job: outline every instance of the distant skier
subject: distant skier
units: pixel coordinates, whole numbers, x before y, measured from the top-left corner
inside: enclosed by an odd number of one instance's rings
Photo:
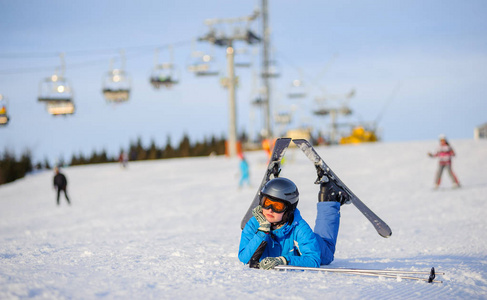
[[[126,168],[128,163],[128,154],[124,151],[122,150],[119,156],[119,159],[118,159],[121,165],[121,167]]]
[[[254,254],[260,254],[258,267],[267,270],[272,269],[278,265],[288,265],[308,267],[317,267],[328,264],[333,261],[339,226],[340,210],[341,205],[351,203],[348,195],[332,181],[321,183],[318,195],[317,212],[315,227],[313,232],[308,224],[301,216],[297,206],[299,199],[299,193],[297,187],[291,180],[280,177],[271,180],[265,184],[260,193],[260,205],[253,210],[253,217],[247,223],[242,231],[238,256],[243,263],[252,263],[251,258],[255,259]],[[262,245],[266,246],[262,250]]]
[[[248,162],[243,154],[240,153],[239,155],[240,161],[240,166],[239,164],[240,169],[240,173],[239,188],[242,188],[246,183],[249,187],[250,186],[249,171],[249,166]]]
[[[273,148],[272,143],[272,141],[268,139],[264,139],[263,141],[262,139],[262,146],[266,153],[269,160],[271,157]]]
[[[60,172],[58,167],[55,167],[54,172],[55,170],[55,174],[53,182],[54,183],[54,187],[57,191],[57,204],[59,207],[60,203],[60,194],[62,190],[69,205],[71,205],[71,203],[69,199],[66,191],[67,185],[67,180],[65,176],[65,175]]]
[[[428,155],[431,157],[439,157],[439,165],[436,173],[435,182],[435,189],[437,189],[441,183],[441,179],[443,171],[446,168],[451,178],[453,183],[453,187],[460,187],[460,184],[456,176],[452,170],[452,157],[456,155],[453,149],[449,144],[444,134],[439,135],[440,145],[436,152],[434,153],[429,152]]]

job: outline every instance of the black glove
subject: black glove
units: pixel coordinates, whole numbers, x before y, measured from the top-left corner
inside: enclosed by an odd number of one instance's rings
[[[351,203],[350,196],[332,180],[327,181],[329,182],[322,182],[320,185],[320,190],[318,196],[318,201],[321,202],[332,201],[339,202],[341,206],[342,205],[345,204],[349,204]]]

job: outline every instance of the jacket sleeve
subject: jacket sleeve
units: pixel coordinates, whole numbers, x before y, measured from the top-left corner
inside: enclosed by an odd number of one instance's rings
[[[289,265],[307,267],[320,267],[320,249],[318,241],[316,236],[307,223],[303,221],[296,227],[296,231],[294,243],[294,251],[283,255],[286,259]],[[299,255],[294,254],[299,252]]]
[[[238,256],[239,260],[245,264],[249,263],[250,259],[263,241],[268,241],[269,237],[268,235],[262,232],[257,230],[258,226],[258,223],[254,216],[247,223],[242,231],[241,236]]]

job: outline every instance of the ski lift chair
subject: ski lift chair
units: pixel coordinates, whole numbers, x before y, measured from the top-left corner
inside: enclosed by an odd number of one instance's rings
[[[123,70],[118,69],[114,69],[109,71],[105,77],[103,83],[103,87],[102,91],[105,98],[108,102],[112,102],[117,103],[124,102],[128,101],[130,94],[130,80]]]
[[[215,67],[215,62],[212,56],[211,56],[207,54],[201,54],[195,61],[195,62],[188,67],[189,71],[194,73],[197,76],[202,77],[211,76],[215,76],[219,75],[220,71]]]
[[[236,53],[235,57],[235,61],[234,63],[235,67],[242,68],[247,68],[251,67],[252,63],[251,62],[251,58],[246,48],[241,48],[243,49],[238,49],[234,52]]]
[[[7,99],[1,93],[0,95],[0,126],[3,125],[7,125],[9,118],[7,112]]]
[[[320,108],[312,112],[316,115],[319,116],[325,116],[330,114],[330,110],[325,108]]]
[[[75,108],[74,104],[70,101],[57,100],[55,101],[49,101],[46,106],[47,110],[50,114],[54,116],[65,115],[69,115],[74,114],[75,110]]]
[[[168,89],[172,87],[178,83],[178,77],[175,73],[175,68],[173,62],[172,46],[169,46],[170,58],[169,62],[164,63],[160,64],[158,63],[159,49],[155,49],[154,63],[154,67],[151,74],[150,78],[150,82],[154,88],[158,89],[162,86],[168,88]]]
[[[173,70],[173,65],[169,63],[165,63],[167,64],[161,64],[156,66],[153,70],[150,78],[150,82],[153,86],[154,88],[158,89],[162,86],[167,88],[171,88],[174,85],[178,83],[178,81],[175,76]]]
[[[270,61],[269,64],[269,70],[267,73],[263,72],[262,75],[263,78],[276,78],[280,77],[280,73],[278,64],[274,61]]]
[[[263,103],[267,102],[261,97],[259,97],[255,98],[252,102],[252,105],[257,106],[261,106],[265,104]]]
[[[9,119],[7,115],[5,114],[0,114],[0,126],[7,125],[9,121]]]
[[[292,85],[288,94],[288,98],[294,99],[298,99],[306,97],[307,94],[304,86],[301,80],[297,79],[295,79],[294,81],[293,79]]]
[[[38,101],[41,102],[46,103],[46,106],[49,113],[53,115],[59,115],[72,114],[74,113],[73,94],[72,89],[69,83],[61,76],[55,74],[47,78],[40,83]]]
[[[277,124],[282,124],[286,125],[290,123],[291,123],[291,114],[287,113],[279,113],[275,115],[274,119]]]

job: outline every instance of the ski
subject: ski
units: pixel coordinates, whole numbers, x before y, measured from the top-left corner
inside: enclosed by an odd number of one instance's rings
[[[241,229],[243,229],[251,217],[252,219],[252,210],[259,204],[260,196],[260,192],[263,187],[270,179],[277,178],[281,170],[280,167],[280,163],[291,141],[291,138],[278,138],[275,143],[272,154],[263,179],[259,187],[255,196],[248,209],[241,222]]]
[[[386,238],[391,236],[392,232],[389,226],[381,219],[360,200],[338,177],[324,161],[309,142],[303,139],[294,139],[293,141],[314,164],[317,171],[318,177],[314,184],[318,184],[322,182],[327,182],[327,180],[332,180],[350,196],[352,204],[369,220],[380,235]]]
[[[358,269],[336,268],[323,268],[303,267],[295,266],[281,265],[274,268],[280,270],[314,271],[327,272],[340,273],[350,275],[354,275],[371,276],[388,278],[405,279],[412,280],[425,281],[431,283],[443,283],[439,280],[435,280],[436,275],[443,275],[446,273],[440,272],[436,272],[434,268],[429,271],[413,271],[391,270],[378,270]],[[428,278],[416,277],[411,275],[428,275]]]

